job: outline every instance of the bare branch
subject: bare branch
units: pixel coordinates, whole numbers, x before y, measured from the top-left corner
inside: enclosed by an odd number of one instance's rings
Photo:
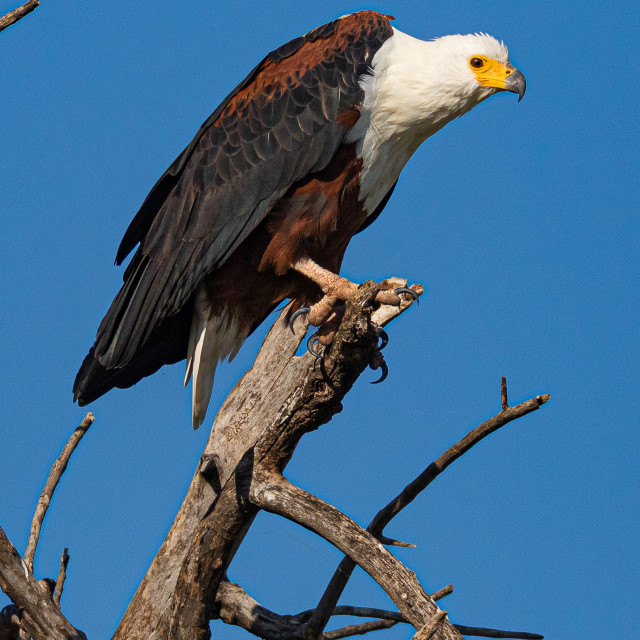
[[[53,600],[59,609],[61,605],[61,598],[66,578],[66,571],[68,564],[70,558],[68,554],[68,548],[65,547],[61,559],[59,573],[55,585]]]
[[[367,572],[385,591],[408,621],[417,629],[424,627],[439,613],[438,607],[423,589],[413,573],[401,563],[374,537],[337,509],[287,481],[282,475],[255,467],[249,498],[259,508],[285,517],[317,533],[349,556]],[[442,638],[461,638],[457,631],[448,622],[443,628]]]
[[[401,622],[407,622],[401,613],[377,608],[363,607],[359,607],[348,605],[341,605],[336,607],[332,613],[332,616],[349,616],[379,618]],[[453,585],[448,585],[429,596],[435,601],[441,599],[453,592]],[[302,622],[308,621],[315,609],[311,609],[300,612],[293,617]]]
[[[387,546],[394,546],[406,548],[417,548],[417,545],[400,541],[382,535],[378,537],[378,538],[381,543]]]
[[[502,376],[501,381],[501,407],[503,411],[509,408],[508,401],[507,382],[506,377]]]
[[[431,594],[431,598],[435,601],[438,601],[451,594],[454,590],[454,585],[450,584]]]
[[[256,601],[237,584],[224,580],[220,583],[216,597],[216,617],[226,623],[238,626],[261,638],[268,640],[282,640],[302,637],[303,628],[301,622],[293,616],[285,616],[277,614],[265,608]]]
[[[47,588],[41,587],[0,526],[0,587],[22,612],[21,626],[23,631],[30,635],[35,640],[86,640],[85,634],[73,627],[54,603]]]
[[[492,418],[478,426],[434,461],[411,483],[376,515],[367,529],[377,537],[381,536],[386,525],[403,509],[410,503],[451,464],[484,438],[505,425],[537,409],[549,400],[549,394],[533,398],[512,408],[507,406]],[[324,629],[355,567],[355,563],[349,557],[345,557],[340,563],[329,583],[313,615],[309,621],[305,637],[309,640],[316,638]],[[506,378],[501,385],[501,403],[503,408],[506,403]]]
[[[486,437],[503,426],[536,410],[549,400],[550,395],[546,394],[531,399],[514,407],[508,407],[470,432],[456,444],[451,447],[432,463],[394,499],[377,514],[368,528],[375,535],[380,535],[388,523],[403,509],[409,504],[451,464]]]
[[[390,628],[399,623],[397,621],[389,620],[376,620],[368,622],[354,625],[348,625],[333,631],[325,632],[325,638],[332,640],[336,640],[357,635],[363,635],[367,633]]]
[[[399,612],[375,608],[359,607],[340,605],[332,613],[332,617],[337,616],[348,616],[378,618],[382,620],[392,621],[395,623],[407,623],[406,618]],[[507,638],[527,640],[542,640],[544,636],[534,633],[515,631],[507,631],[489,628],[474,627],[456,624],[452,625],[464,636],[475,636],[493,638]],[[452,585],[448,585],[432,595],[432,599],[437,600],[454,591]],[[302,621],[309,618],[314,610],[308,610],[294,616]],[[325,637],[332,637],[328,631]]]
[[[31,12],[40,5],[39,0],[29,0],[26,3],[6,14],[0,18],[0,31],[2,31],[20,20]]]
[[[543,640],[544,636],[539,634],[513,631],[505,631],[496,629],[464,626],[455,624],[456,628],[465,636],[470,636],[490,638],[502,638],[528,640]]]
[[[429,640],[434,634],[438,628],[443,622],[447,615],[447,611],[439,611],[437,615],[430,620],[414,635],[412,640]]]
[[[47,511],[53,494],[63,473],[67,467],[70,457],[82,438],[94,421],[94,415],[89,412],[78,427],[74,431],[58,458],[53,465],[38,502],[32,523],[28,542],[24,557],[24,561],[28,569],[33,572],[35,555],[43,520]]]

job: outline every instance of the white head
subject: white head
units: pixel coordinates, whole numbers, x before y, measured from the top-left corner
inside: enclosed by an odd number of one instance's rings
[[[394,29],[394,34],[377,53],[373,61],[373,75],[368,82],[375,95],[376,106],[383,109],[392,126],[419,128],[424,140],[452,119],[465,113],[497,91],[511,91],[523,96],[525,89],[524,76],[510,64],[507,48],[503,43],[486,34],[452,35],[428,41],[419,40]]]
[[[508,52],[505,44],[486,34],[467,34],[446,36],[424,43],[423,51],[425,56],[420,67],[429,77],[433,88],[440,86],[461,101],[470,101],[473,106],[498,91],[510,91],[518,93],[521,99],[525,90],[524,76],[510,64]]]
[[[496,92],[509,91],[524,95],[525,87],[524,76],[510,64],[506,46],[494,38],[485,34],[451,35],[428,41],[419,40],[394,29],[394,35],[386,41],[373,57],[371,74],[363,77],[360,83],[366,94],[360,118],[349,134],[347,140],[357,142],[357,152],[364,162],[361,178],[361,193],[368,211],[372,212],[399,175],[408,160],[421,143],[455,118],[459,117]]]

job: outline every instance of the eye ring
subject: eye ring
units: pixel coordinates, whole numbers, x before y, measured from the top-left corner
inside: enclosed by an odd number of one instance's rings
[[[470,59],[469,64],[474,68],[480,68],[484,66],[484,60],[481,60],[483,59],[476,57],[474,57]]]

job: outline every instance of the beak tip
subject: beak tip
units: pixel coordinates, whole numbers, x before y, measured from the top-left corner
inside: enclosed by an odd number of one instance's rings
[[[509,77],[506,83],[505,89],[514,93],[518,93],[518,102],[520,102],[524,96],[526,91],[526,80],[524,76],[520,71],[516,69]]]

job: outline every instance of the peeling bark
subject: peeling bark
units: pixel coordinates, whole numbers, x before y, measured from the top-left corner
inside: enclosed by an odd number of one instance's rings
[[[289,331],[286,309],[271,328],[252,367],[234,387],[216,417],[209,440],[182,506],[163,544],[113,636],[113,640],[189,639],[209,637],[209,620],[214,617],[216,592],[230,562],[258,511],[247,499],[255,464],[281,472],[291,457],[300,438],[325,423],[342,408],[341,401],[369,362],[378,342],[375,325],[384,326],[410,306],[411,302],[404,300],[400,307],[382,306],[374,312],[371,305],[379,285],[366,283],[350,303],[331,347],[322,365],[314,366],[314,359],[309,353],[299,358],[295,355],[301,340]],[[414,289],[421,295],[423,288],[414,284]]]

